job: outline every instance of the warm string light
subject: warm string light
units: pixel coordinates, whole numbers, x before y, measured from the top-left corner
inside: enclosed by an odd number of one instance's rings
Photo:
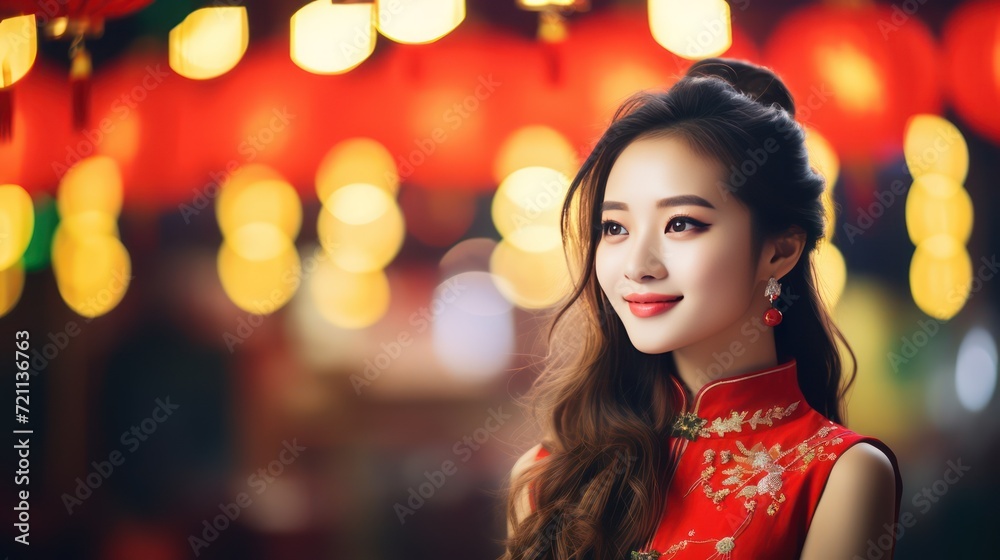
[[[921,114],[908,119],[902,150],[913,181],[906,198],[906,223],[909,236],[916,247],[910,265],[910,288],[914,301],[923,312],[941,321],[951,319],[963,308],[970,295],[973,279],[973,263],[965,245],[970,238],[974,216],[971,198],[963,186],[969,167],[968,148],[964,137],[954,124],[937,115]]]
[[[26,75],[33,65],[37,54],[37,35],[35,17],[33,14],[0,20],[0,142],[9,142],[13,135],[13,86]]]
[[[107,156],[93,156],[80,161],[69,169],[60,181],[57,197],[57,204],[60,220],[52,239],[52,266],[59,291],[68,306],[81,316],[92,318],[106,314],[116,307],[124,297],[131,281],[131,260],[127,250],[120,240],[117,222],[122,208],[123,192],[122,176],[116,161]]]
[[[648,14],[650,29],[656,42],[669,51],[683,58],[695,60],[718,56],[728,50],[732,43],[732,32],[730,10],[728,3],[724,0],[700,0],[696,2],[689,0],[648,0]]]

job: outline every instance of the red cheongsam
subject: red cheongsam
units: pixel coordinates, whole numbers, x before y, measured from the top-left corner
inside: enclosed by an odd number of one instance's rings
[[[668,485],[666,511],[650,543],[641,552],[658,551],[663,559],[776,559],[799,558],[817,505],[836,459],[852,446],[863,441],[881,449],[891,461],[895,470],[896,518],[898,522],[902,484],[897,458],[888,446],[874,437],[860,435],[826,418],[808,405],[798,384],[795,358],[780,365],[708,382],[700,390],[691,404],[679,379],[670,376],[683,408],[669,443],[676,459]],[[542,447],[535,460],[550,454]],[[895,542],[885,554],[882,558],[891,558]],[[529,496],[533,511],[534,495]]]

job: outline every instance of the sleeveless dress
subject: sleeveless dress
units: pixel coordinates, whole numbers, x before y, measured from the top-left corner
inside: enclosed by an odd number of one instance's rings
[[[903,484],[896,456],[882,440],[857,433],[827,419],[807,404],[798,383],[796,360],[792,358],[776,366],[708,382],[699,391],[692,404],[682,383],[671,374],[678,401],[682,404],[669,444],[675,459],[668,482],[666,512],[652,538],[636,557],[671,559],[760,559],[799,558],[812,520],[835,460],[852,446],[865,441],[885,452],[895,471],[896,508],[894,522],[898,522]],[[532,512],[535,506],[534,488],[528,493]],[[536,457],[538,461],[551,453],[543,447]],[[883,558],[892,558],[895,541]]]

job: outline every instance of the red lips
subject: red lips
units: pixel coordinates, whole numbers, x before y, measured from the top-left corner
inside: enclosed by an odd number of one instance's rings
[[[628,301],[629,308],[633,315],[644,318],[661,314],[673,308],[681,300],[683,296],[651,293],[639,294],[634,293],[623,297]]]

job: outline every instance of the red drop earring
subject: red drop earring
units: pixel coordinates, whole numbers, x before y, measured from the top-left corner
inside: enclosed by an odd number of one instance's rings
[[[764,323],[768,326],[773,327],[781,323],[783,317],[781,312],[776,307],[776,301],[781,292],[780,283],[779,284],[773,276],[769,278],[765,291],[765,296],[770,302],[771,308],[766,311],[763,316]]]

